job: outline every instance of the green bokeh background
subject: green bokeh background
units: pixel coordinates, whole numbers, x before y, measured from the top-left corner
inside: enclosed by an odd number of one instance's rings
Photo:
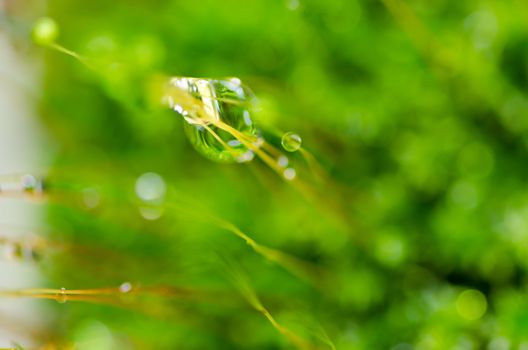
[[[528,126],[528,5],[523,1],[379,0],[117,1],[49,0],[46,14],[56,20],[62,32],[58,42],[107,68],[93,70],[61,53],[45,49],[45,77],[40,112],[56,154],[50,174],[50,193],[59,193],[47,208],[51,240],[90,248],[85,252],[54,253],[40,264],[48,286],[71,289],[116,286],[127,280],[136,285],[169,285],[219,293],[221,297],[140,299],[137,309],[86,303],[49,304],[49,313],[55,316],[47,332],[52,341],[78,343],[81,349],[289,349],[295,346],[247,303],[230,274],[232,268],[242,271],[261,301],[279,323],[312,344],[307,348],[330,349],[325,333],[337,349],[528,349],[528,300],[527,296],[528,214],[527,168]],[[268,141],[280,148],[280,132],[294,131],[303,137],[303,147],[313,154],[329,176],[326,184],[313,184],[321,194],[310,200],[256,159],[249,165],[216,164],[198,154],[184,137],[181,116],[152,107],[145,81],[152,74],[209,77],[238,77],[254,90],[262,109],[254,118]],[[206,220],[208,213],[230,221],[259,243],[312,263],[332,276],[310,283],[252,250],[243,240]],[[133,187],[137,177],[146,172],[157,172],[169,185],[161,219],[150,221],[141,217]],[[96,209],[86,209],[75,196],[95,188],[102,201]],[[289,154],[291,163],[304,166],[302,154]],[[310,179],[314,176],[299,171],[297,176]],[[66,201],[59,194],[70,193]]]

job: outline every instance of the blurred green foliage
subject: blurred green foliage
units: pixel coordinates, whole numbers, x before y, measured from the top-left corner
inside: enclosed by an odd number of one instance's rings
[[[49,0],[48,15],[60,23],[60,44],[106,66],[95,71],[56,51],[46,51],[45,83],[41,105],[42,118],[49,131],[56,154],[50,177],[52,190],[86,194],[88,189],[97,191],[101,203],[94,209],[83,208],[82,201],[58,200],[49,204],[50,239],[86,247],[90,254],[59,254],[41,263],[49,284],[69,289],[101,287],[123,283],[180,286],[213,294],[197,298],[156,298],[141,300],[137,309],[71,302],[52,306],[56,322],[48,328],[54,340],[76,342],[89,349],[287,349],[296,345],[246,302],[228,267],[235,264],[266,309],[279,323],[318,349],[330,348],[328,337],[337,349],[528,349],[527,255],[528,251],[528,202],[526,157],[528,144],[528,6],[525,1],[365,0],[138,1],[91,1]],[[303,137],[303,147],[313,153],[328,174],[329,182],[316,186],[324,195],[308,199],[256,159],[249,165],[227,165],[210,162],[192,149],[184,134],[180,116],[151,106],[144,78],[155,74],[208,77],[238,76],[252,88],[261,102],[261,111],[256,119],[268,141],[280,148],[280,139],[274,130],[293,131]],[[320,280],[303,280],[280,264],[271,262],[226,229],[210,223],[209,214],[231,222],[259,243],[309,262],[326,273]],[[134,190],[135,178],[148,171],[160,174],[169,186],[160,218],[150,221],[142,217]],[[299,152],[290,156],[295,165],[304,163]]]

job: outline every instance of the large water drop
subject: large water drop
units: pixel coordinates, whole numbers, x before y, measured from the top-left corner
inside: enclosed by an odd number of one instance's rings
[[[169,88],[165,94],[164,99],[168,106],[182,116],[185,122],[184,127],[186,135],[196,150],[209,159],[224,163],[251,161],[248,145],[257,143],[258,131],[251,118],[251,109],[255,102],[254,96],[250,90],[242,84],[238,78],[222,79],[211,79],[176,77],[170,80]]]

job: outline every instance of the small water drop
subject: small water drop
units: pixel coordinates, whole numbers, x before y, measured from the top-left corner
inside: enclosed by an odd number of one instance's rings
[[[292,180],[296,177],[296,173],[295,169],[291,168],[288,168],[284,170],[283,175],[286,180]]]
[[[289,164],[289,160],[286,156],[282,155],[278,157],[277,162],[277,163],[279,166],[284,168],[285,167]]]
[[[250,117],[249,111],[245,110],[243,113],[244,121],[247,126],[251,126],[252,125],[252,121]]]
[[[99,192],[96,189],[92,188],[87,188],[82,191],[84,205],[89,209],[94,209],[99,206],[101,199]]]
[[[12,242],[14,243],[10,243],[6,244],[5,248],[6,254],[6,258],[13,261],[20,260],[24,257],[24,253],[22,245],[18,243]]]
[[[23,192],[30,193],[37,195],[39,195],[43,193],[43,182],[41,178],[38,178],[33,175],[30,174],[26,174],[21,176],[20,180],[20,184]]]
[[[264,146],[265,141],[263,137],[259,136],[253,143],[253,145],[258,148],[260,148],[263,144]]]
[[[56,301],[61,304],[66,303],[67,299],[66,290],[64,287],[62,287],[57,295]]]
[[[237,147],[241,145],[241,142],[239,140],[233,139],[234,140],[230,140],[226,143],[231,147]]]
[[[152,221],[157,220],[163,215],[163,208],[159,206],[143,206],[139,207],[139,212],[142,217],[146,220]]]
[[[254,157],[254,152],[250,150],[248,150],[237,158],[237,162],[242,163],[248,162],[252,160]]]
[[[0,192],[15,194],[35,194],[37,195],[43,193],[43,184],[42,180],[34,176],[29,174],[19,176],[19,175],[6,176],[2,177],[0,184]]]
[[[35,178],[35,176],[28,174],[21,176],[21,185],[24,191],[27,192],[32,192],[38,189],[39,185],[38,186],[39,181]]]
[[[41,254],[38,247],[34,244],[29,243],[11,242],[7,242],[4,247],[4,255],[7,260],[18,261],[22,260],[27,261],[39,261],[41,258]]]
[[[195,149],[206,157],[212,160],[225,163],[235,162],[248,151],[247,142],[251,142],[258,137],[258,131],[251,119],[251,111],[256,99],[250,90],[237,78],[223,79],[210,79],[179,77],[174,77],[170,81],[166,94],[171,97],[163,100],[173,101],[172,109],[182,116],[185,122],[184,129],[187,137]]]
[[[281,142],[284,149],[289,152],[294,152],[300,149],[302,144],[302,138],[297,134],[292,132],[288,132],[283,135]]]
[[[24,255],[25,259],[35,262],[37,262],[41,260],[43,256],[42,257],[42,253],[37,247],[31,246],[28,246],[24,247]]]
[[[151,172],[149,172],[141,175],[136,181],[135,186],[135,190],[136,194],[142,201],[150,203],[161,203],[166,193],[166,184],[163,178],[159,174]]]
[[[49,45],[54,43],[57,38],[59,34],[59,27],[57,23],[52,18],[46,17],[42,17],[36,21],[33,27],[32,36],[34,42],[40,45]]]
[[[119,291],[122,293],[128,293],[132,291],[133,287],[131,283],[129,282],[123,282],[119,287]]]

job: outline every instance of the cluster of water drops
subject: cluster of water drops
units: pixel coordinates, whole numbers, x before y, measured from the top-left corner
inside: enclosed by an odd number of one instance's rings
[[[257,100],[252,92],[238,78],[218,79],[212,79],[181,77],[172,77],[169,82],[162,99],[163,103],[182,117],[186,135],[195,149],[209,159],[225,163],[237,162],[241,163],[253,160],[256,154],[279,172],[287,180],[293,180],[296,176],[295,168],[289,167],[289,158],[266,143],[252,119],[252,111],[256,109]],[[302,139],[297,133],[287,132],[281,138],[282,147],[288,152],[295,152],[301,149]],[[269,158],[276,158],[275,162],[270,163]]]
[[[5,237],[0,237],[0,258],[12,261],[39,261],[42,256],[42,252],[44,244],[39,240],[16,240]],[[43,194],[43,181],[35,176],[30,174],[0,176],[0,196],[15,197],[24,196],[39,196]]]
[[[237,78],[222,79],[224,80],[181,77],[175,77],[170,79],[163,101],[172,109],[183,117],[185,133],[196,150],[209,159],[226,163],[231,162],[243,162],[253,160],[253,153],[250,149],[249,143],[258,148],[260,143],[259,133],[251,118],[251,110],[256,100],[252,92]]]

